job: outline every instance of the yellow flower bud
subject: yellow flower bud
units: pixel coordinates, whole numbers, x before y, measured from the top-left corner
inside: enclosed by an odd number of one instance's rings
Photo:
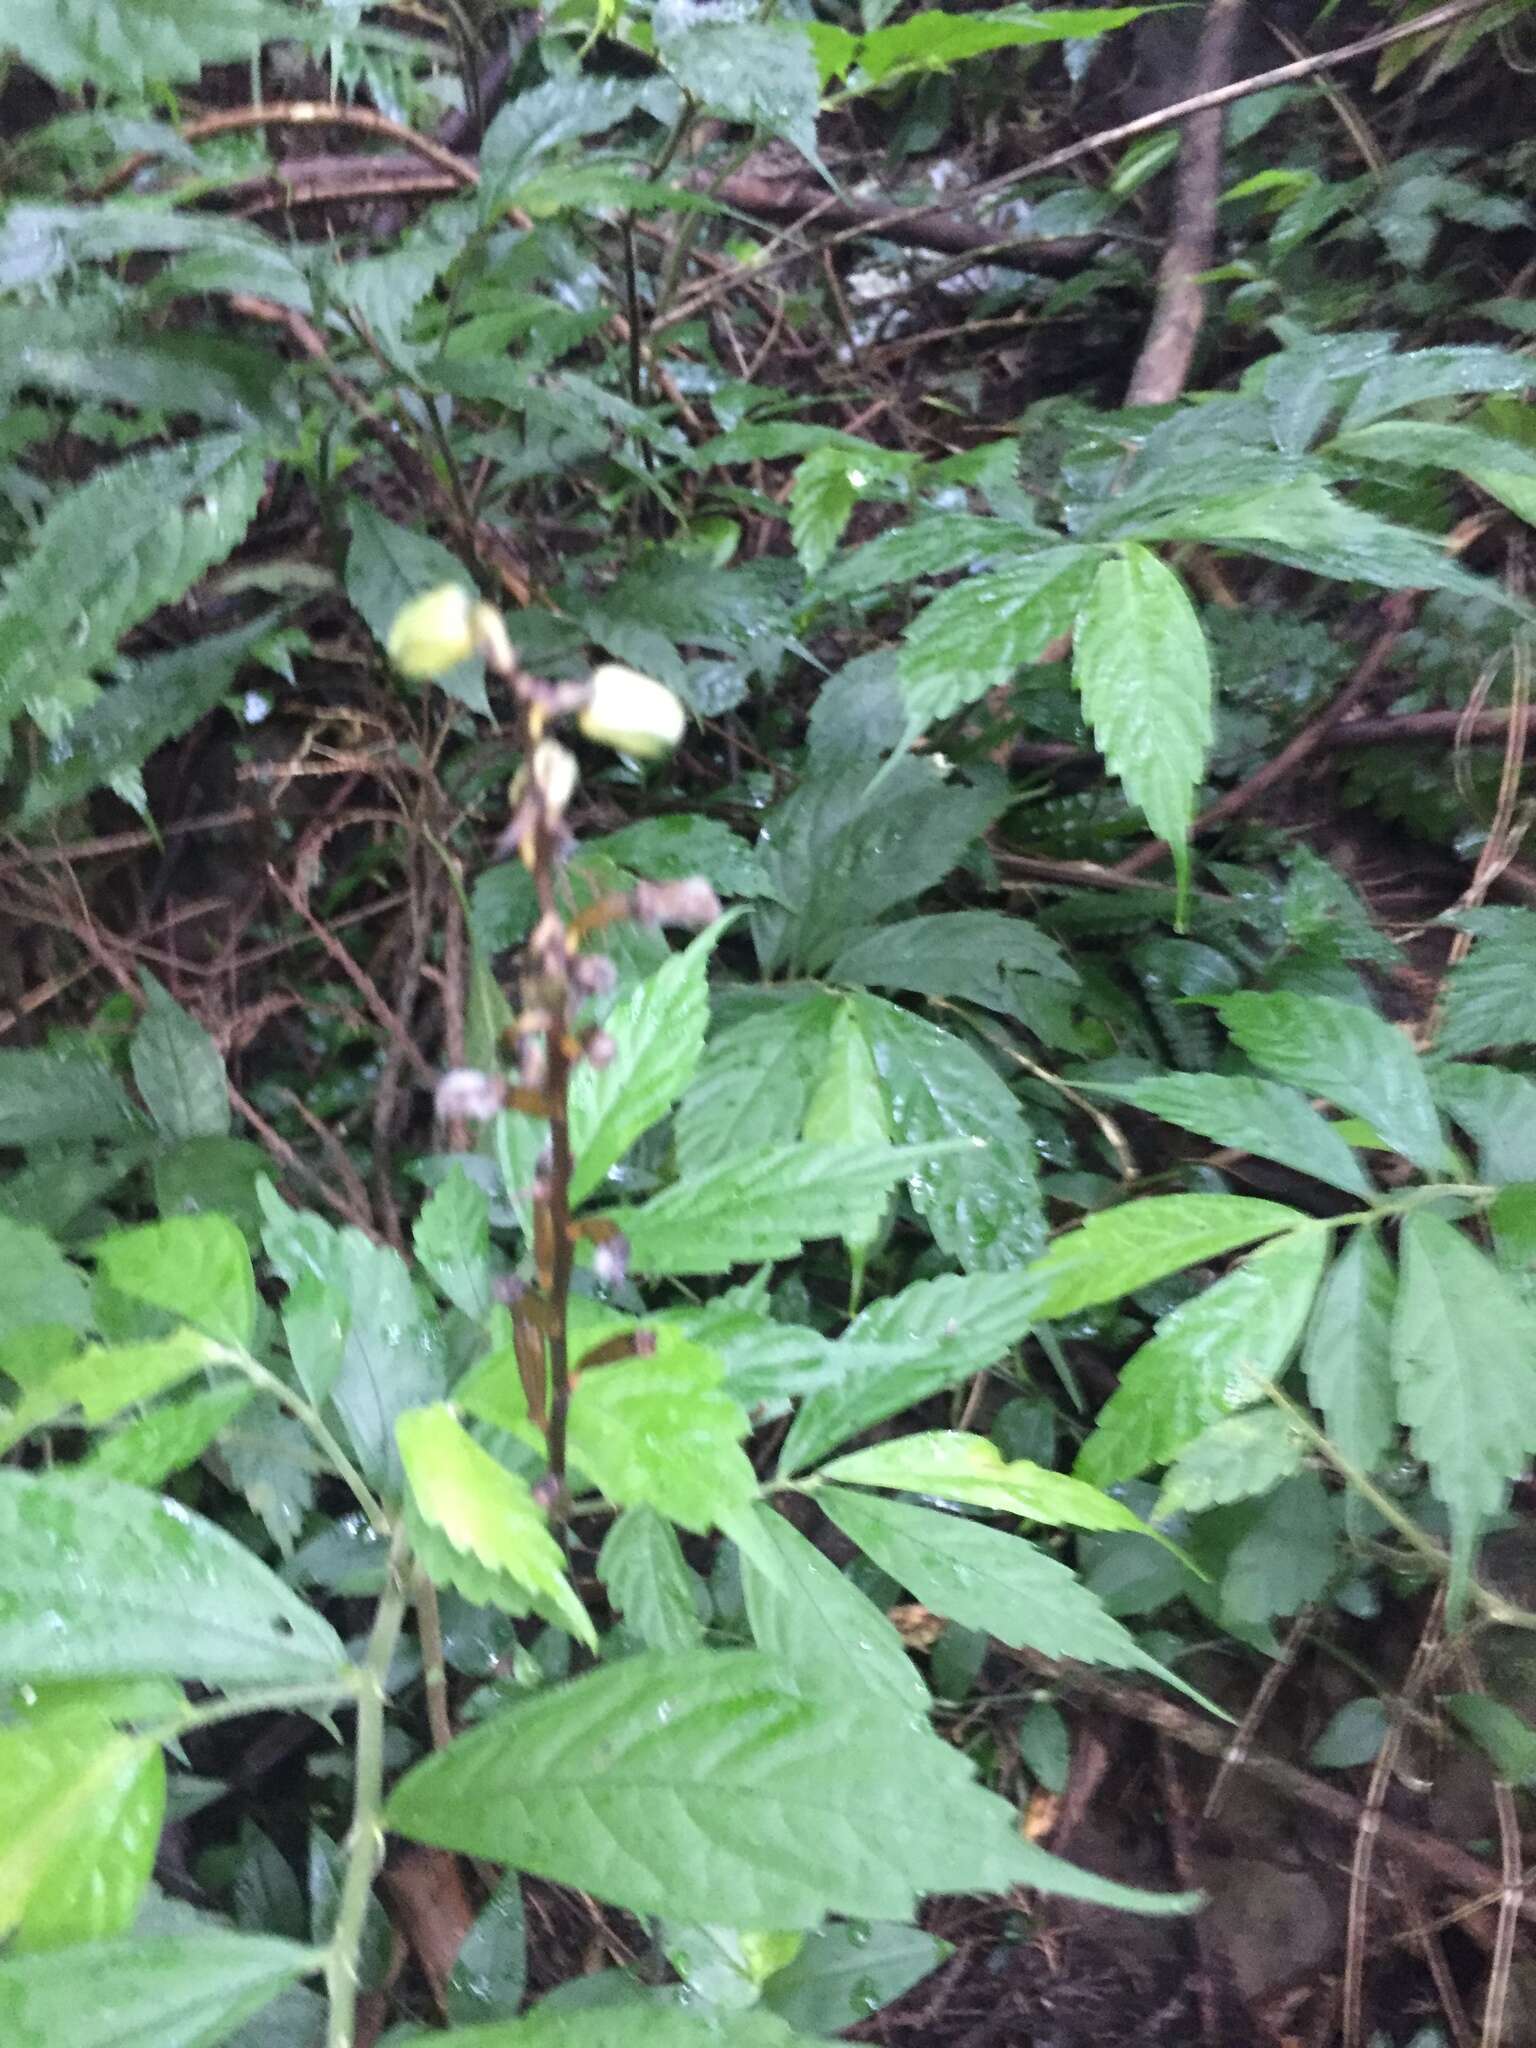
[[[475,607],[471,596],[459,585],[445,584],[407,603],[395,617],[388,636],[387,653],[403,677],[423,683],[440,677],[476,652]]]
[[[563,817],[578,782],[578,764],[574,756],[556,741],[547,739],[540,742],[533,752],[530,764],[530,781],[543,799],[548,813],[556,821]]]
[[[668,687],[620,664],[603,664],[591,676],[589,700],[578,716],[579,729],[588,737],[639,759],[655,758],[675,747],[685,731],[686,715],[682,703]]]

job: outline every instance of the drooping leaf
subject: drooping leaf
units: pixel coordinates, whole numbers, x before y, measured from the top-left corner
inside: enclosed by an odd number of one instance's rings
[[[256,1314],[255,1276],[245,1239],[235,1225],[222,1215],[209,1213],[177,1217],[112,1233],[92,1248],[99,1269],[117,1290],[184,1319],[221,1342],[241,1348],[250,1342]]]
[[[927,1692],[892,1623],[839,1569],[783,1517],[761,1502],[752,1512],[766,1542],[772,1548],[779,1574],[775,1583],[747,1559],[743,1565],[743,1587],[753,1640],[780,1668],[803,1679],[809,1688],[839,1698],[869,1688],[920,1713],[928,1706]]]
[[[967,1761],[868,1692],[841,1701],[810,1693],[755,1652],[697,1652],[675,1657],[642,1654],[584,1676],[496,1716],[405,1774],[388,1803],[386,1824],[400,1834],[516,1865],[637,1911],[747,1928],[814,1927],[827,1910],[904,1919],[920,1892],[987,1889],[1019,1882],[1160,1910],[1184,1904],[1110,1886],[1025,1844],[1015,1833],[1012,1809],[975,1785]]]
[[[623,868],[648,879],[669,880],[700,876],[711,884],[722,897],[752,897],[762,892],[762,874],[755,850],[720,820],[696,813],[672,813],[648,817],[588,843],[588,850],[605,856]]]
[[[825,1360],[835,1378],[803,1402],[783,1447],[779,1469],[785,1477],[812,1464],[849,1437],[991,1365],[1023,1337],[1037,1314],[1035,1290],[1027,1273],[982,1273],[917,1282],[861,1311]]]
[[[616,1518],[599,1552],[597,1571],[626,1624],[650,1650],[678,1652],[697,1648],[703,1639],[703,1623],[694,1596],[695,1578],[687,1566],[672,1525],[652,1507],[642,1505],[628,1508]]]
[[[596,1633],[567,1576],[563,1554],[526,1482],[496,1459],[469,1435],[445,1403],[402,1413],[394,1425],[415,1512],[437,1529],[455,1551],[466,1553],[492,1573],[504,1573],[558,1612],[564,1624],[581,1640],[595,1647]]]
[[[576,1158],[570,1199],[577,1204],[594,1191],[635,1142],[675,1104],[692,1079],[702,1051],[708,1016],[707,964],[727,924],[720,919],[631,992],[612,1011],[605,1025],[616,1046],[614,1058],[602,1069],[583,1062],[573,1077],[570,1094],[571,1139]]]
[[[1203,777],[1211,733],[1211,675],[1208,648],[1192,603],[1175,573],[1148,549],[1129,542],[1119,556],[1099,564],[1078,623],[1072,673],[1099,750],[1156,837],[1166,841],[1173,856],[1182,899],[1188,892],[1188,836],[1195,790]]]
[[[185,1326],[165,1338],[114,1346],[89,1345],[42,1374],[26,1391],[0,1429],[0,1445],[13,1442],[31,1430],[71,1416],[77,1409],[84,1424],[96,1428],[127,1408],[155,1397],[203,1368],[226,1360],[224,1347],[201,1332]]]
[[[1023,1538],[962,1517],[833,1486],[818,1488],[818,1500],[832,1520],[862,1551],[931,1610],[965,1626],[981,1630],[1016,1648],[1028,1647],[1044,1655],[1125,1668],[1161,1670],[1072,1572]]]
[[[1446,980],[1444,1012],[1438,1037],[1439,1050],[1457,1056],[1529,1042],[1536,1029],[1526,1005],[1536,967],[1536,913],[1524,908],[1503,906],[1482,911],[1460,921],[1471,924],[1476,936],[1469,954],[1451,969]]]
[[[1371,366],[1355,392],[1341,424],[1341,431],[1360,428],[1395,411],[1436,398],[1499,391],[1523,391],[1533,381],[1531,360],[1515,351],[1483,346],[1441,346],[1384,358]]]
[[[914,1149],[908,1194],[941,1247],[968,1269],[1009,1270],[1038,1252],[1044,1240],[1044,1218],[1037,1185],[1035,1141],[1019,1104],[1005,1082],[977,1051],[955,1034],[873,995],[852,997],[852,1009],[867,1040],[886,1097],[892,1138]]]
[[[838,1236],[851,1209],[880,1195],[921,1163],[933,1164],[939,1149],[931,1145],[830,1147],[801,1143],[762,1150],[673,1185],[641,1205],[609,1213],[629,1241],[632,1270],[649,1275],[717,1273],[734,1266],[790,1256],[811,1240]]]
[[[1333,1102],[1366,1120],[1385,1144],[1431,1173],[1443,1169],[1446,1147],[1425,1074],[1406,1036],[1364,1006],[1326,996],[1240,991],[1217,1004],[1222,1021],[1248,1057],[1282,1081]]]
[[[1093,1485],[1023,1459],[1005,1461],[997,1446],[986,1437],[951,1431],[929,1431],[903,1435],[835,1459],[822,1468],[817,1477],[845,1484],[926,1495],[1059,1527],[1146,1532],[1144,1521],[1122,1502]]]
[[[1079,1475],[1104,1487],[1169,1461],[1219,1418],[1263,1400],[1265,1384],[1279,1377],[1300,1337],[1322,1272],[1328,1243],[1324,1231],[1298,1230],[1256,1250],[1232,1272],[1161,1319],[1156,1334],[1128,1361],[1074,1467]]]
[[[847,549],[825,571],[819,585],[825,596],[840,598],[887,592],[918,579],[973,568],[992,559],[1034,551],[1047,538],[1043,532],[1005,520],[958,512],[923,515],[909,525],[890,528],[858,547]]]
[[[1261,1079],[1205,1073],[1162,1075],[1127,1083],[1092,1085],[1092,1092],[1105,1094],[1193,1131],[1214,1142],[1278,1162],[1368,1200],[1374,1192],[1348,1145],[1297,1090]]]
[[[1306,1331],[1301,1359],[1310,1395],[1323,1417],[1327,1435],[1349,1463],[1367,1474],[1381,1468],[1393,1441],[1396,1418],[1390,1355],[1390,1337],[1396,1281],[1393,1269],[1373,1230],[1357,1230],[1323,1278]]]
[[[960,582],[932,600],[907,634],[899,668],[901,688],[913,736],[1008,681],[1020,668],[1038,660],[1049,644],[1074,627],[1080,607],[1089,597],[1101,558],[1098,550],[1061,543],[1026,556],[1006,568]]]
[[[320,1967],[312,1949],[279,1939],[212,1930],[195,1934],[119,1939],[72,1946],[49,1954],[0,1959],[0,2024],[10,2048],[211,2048],[293,1983]]]
[[[277,1579],[246,1547],[213,1523],[159,1496],[102,1476],[35,1475],[9,1470],[0,1473],[0,1668],[20,1679],[169,1675],[219,1686],[329,1680],[346,1668],[344,1647],[328,1623]]]
[[[130,1044],[130,1059],[136,1084],[159,1130],[173,1139],[227,1135],[230,1127],[230,1110],[223,1061],[208,1033],[146,972],[142,977],[148,1007]]]
[[[1391,1330],[1391,1363],[1401,1418],[1410,1430],[1414,1453],[1428,1466],[1432,1490],[1446,1507],[1452,1529],[1452,1607],[1464,1591],[1479,1530],[1505,1503],[1510,1485],[1536,1447],[1536,1318],[1487,1255],[1443,1218],[1420,1211],[1404,1218],[1400,1239],[1401,1275]]]
[[[1169,1274],[1263,1238],[1299,1228],[1308,1219],[1281,1205],[1246,1197],[1203,1195],[1175,1195],[1140,1199],[1088,1216],[1080,1228],[1060,1236],[1029,1270],[1037,1318],[1056,1318],[1143,1288]]]

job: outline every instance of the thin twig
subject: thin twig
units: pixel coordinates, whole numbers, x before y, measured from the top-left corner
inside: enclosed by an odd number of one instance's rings
[[[1172,202],[1171,227],[1158,272],[1153,309],[1145,339],[1128,383],[1127,406],[1166,404],[1183,395],[1204,318],[1205,294],[1200,278],[1211,267],[1224,162],[1225,108],[1213,103],[1192,114],[1183,125]],[[1195,62],[1196,96],[1218,90],[1229,82],[1247,0],[1207,0]]]

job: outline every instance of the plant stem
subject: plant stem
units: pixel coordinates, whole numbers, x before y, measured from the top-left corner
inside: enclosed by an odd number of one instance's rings
[[[416,1573],[415,1602],[419,1638],[423,1662],[427,1716],[433,1748],[448,1746],[453,1734],[449,1708],[441,1619],[436,1587],[424,1570]]]
[[[358,1671],[350,1670],[339,1673],[334,1680],[255,1690],[192,1706],[150,1731],[163,1743],[175,1742],[184,1734],[258,1713],[329,1708],[357,1696]]]
[[[408,1549],[403,1524],[393,1534],[385,1589],[378,1605],[358,1683],[353,1816],[346,1844],[346,1866],[334,1928],[326,1953],[326,1979],[329,2007],[326,2048],[354,2048],[359,1984],[359,1950],[374,1878],[382,1861],[384,1842],[382,1823],[385,1720],[388,1673],[405,1615],[410,1577]]]
[[[317,1408],[244,1350],[230,1350],[227,1355],[253,1383],[269,1393],[305,1427],[332,1468],[358,1501],[375,1533],[387,1539],[391,1534],[391,1524],[382,1506],[323,1419]]]
[[[1273,1382],[1265,1382],[1265,1393],[1320,1456],[1402,1539],[1436,1577],[1450,1579],[1451,1559],[1367,1474],[1348,1460],[1297,1404],[1291,1401]],[[1524,1629],[1536,1629],[1536,1614],[1522,1608],[1474,1579],[1469,1585],[1469,1597],[1491,1623]]]

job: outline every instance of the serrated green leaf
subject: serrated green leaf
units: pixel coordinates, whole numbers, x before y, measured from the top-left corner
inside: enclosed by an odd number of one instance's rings
[[[13,1442],[29,1431],[71,1415],[77,1408],[85,1425],[98,1428],[126,1408],[151,1399],[205,1367],[226,1360],[227,1354],[219,1342],[188,1326],[163,1339],[116,1346],[89,1345],[41,1376],[27,1391],[0,1430],[0,1445]]]
[[[1536,1179],[1536,1082],[1502,1067],[1457,1062],[1434,1064],[1428,1076],[1437,1104],[1446,1115],[1473,1139],[1477,1148],[1477,1178],[1485,1183],[1501,1186]]]
[[[1331,997],[1241,990],[1216,1004],[1222,1021],[1247,1056],[1282,1081],[1333,1102],[1368,1121],[1385,1144],[1431,1173],[1446,1165],[1445,1141],[1424,1071],[1406,1036],[1365,1007]]]
[[[1393,1441],[1396,1417],[1390,1356],[1390,1338],[1396,1282],[1393,1269],[1373,1230],[1357,1230],[1324,1276],[1309,1320],[1302,1351],[1302,1364],[1311,1398],[1323,1416],[1327,1435],[1349,1463],[1367,1474],[1382,1467]]]
[[[817,159],[816,119],[820,80],[803,23],[760,20],[741,6],[731,6],[702,20],[683,0],[666,0],[653,15],[657,55],[678,85],[711,113],[784,138],[814,163]]]
[[[790,1257],[808,1241],[839,1236],[850,1209],[888,1191],[896,1181],[923,1163],[934,1164],[940,1148],[931,1145],[827,1147],[801,1143],[766,1149],[679,1182],[640,1206],[609,1212],[609,1218],[629,1240],[631,1269],[651,1276],[718,1273],[734,1265]]]
[[[1196,1514],[1265,1492],[1302,1468],[1305,1444],[1287,1417],[1271,1408],[1230,1415],[1212,1424],[1184,1448],[1169,1469],[1155,1509],[1159,1521],[1178,1514]]]
[[[1020,917],[996,911],[952,911],[900,921],[858,936],[838,954],[828,972],[830,980],[872,988],[892,988],[920,994],[966,1000],[1011,1013],[1016,1006],[1011,977],[1029,974],[1069,986],[1079,979],[1055,940]]]
[[[983,16],[927,8],[899,23],[883,25],[855,39],[857,64],[872,85],[886,84],[896,77],[920,71],[945,70],[958,63],[998,49],[1097,36],[1135,20],[1146,10],[1134,7],[1030,11],[1008,8]]]
[[[995,558],[1031,552],[1049,540],[1048,534],[1006,520],[965,513],[940,513],[921,516],[910,525],[892,528],[841,555],[823,574],[819,588],[826,597],[845,598],[890,591],[921,578],[972,568]]]
[[[489,1202],[485,1191],[458,1165],[439,1184],[422,1209],[413,1228],[412,1240],[415,1256],[445,1296],[461,1313],[481,1323],[489,1312],[491,1297]]]
[[[821,1468],[817,1478],[855,1485],[921,1494],[1061,1527],[1148,1533],[1144,1521],[1127,1506],[1095,1486],[1024,1459],[1005,1461],[996,1445],[985,1437],[954,1431],[930,1431],[901,1436],[842,1457]]]
[[[228,1135],[231,1118],[224,1064],[210,1035],[145,971],[141,976],[148,1003],[130,1045],[130,1061],[137,1087],[159,1131],[172,1139]]]
[[[831,1023],[824,1065],[808,1100],[802,1134],[807,1143],[851,1147],[888,1145],[891,1136],[886,1102],[868,1042],[852,1005],[845,1001],[838,1006]],[[844,1242],[856,1256],[876,1241],[889,1198],[884,1193],[849,1209],[842,1232]]]
[[[1009,1270],[1031,1257],[1043,1243],[1045,1225],[1037,1183],[1035,1142],[1017,1099],[997,1072],[963,1038],[880,998],[861,994],[852,999],[853,1010],[867,1039],[887,1102],[891,1136],[914,1150],[915,1169],[907,1174],[909,1197],[942,1248],[968,1269]]]
[[[302,34],[302,17],[274,0],[224,0],[213,10],[196,0],[132,0],[132,5],[55,6],[51,0],[15,0],[6,20],[7,40],[14,45],[24,62],[63,89],[89,84],[96,90],[136,91],[151,83],[196,81],[205,66],[254,57],[265,40]]]
[[[832,1000],[821,995],[803,1001],[778,1004],[712,1035],[693,1081],[682,1098],[674,1125],[678,1169],[688,1177],[759,1150],[791,1141],[800,1132],[813,1085],[824,1064],[831,1023],[838,1012]]]
[[[816,1499],[839,1529],[869,1557],[934,1612],[1019,1648],[1028,1647],[1044,1655],[1131,1669],[1162,1670],[1066,1566],[1049,1557],[1025,1539],[955,1515],[832,1486],[818,1488]]]
[[[1089,596],[1101,558],[1099,550],[1061,543],[1038,551],[1001,570],[963,581],[932,600],[909,630],[900,658],[900,684],[913,736],[1009,681],[1019,668],[1038,660],[1049,644],[1074,627],[1080,607]]]
[[[168,1675],[218,1686],[330,1680],[346,1669],[345,1650],[329,1624],[278,1580],[249,1550],[217,1526],[173,1502],[114,1479],[0,1472],[0,1668],[19,1679]]]
[[[0,1144],[19,1147],[52,1141],[101,1137],[122,1139],[143,1128],[142,1120],[104,1062],[90,1052],[0,1048]]]
[[[1211,736],[1211,676],[1209,655],[1197,615],[1178,577],[1146,548],[1128,542],[1119,557],[1099,564],[1077,626],[1072,675],[1101,754],[1157,837],[1167,842],[1175,862],[1181,901],[1188,895],[1188,839],[1195,790],[1203,777]]]
[[[1353,396],[1341,424],[1341,431],[1359,428],[1407,406],[1438,398],[1498,391],[1523,391],[1532,383],[1531,359],[1515,352],[1484,346],[1442,346],[1391,356],[1371,366]]]
[[[446,1403],[402,1413],[394,1425],[415,1511],[441,1533],[456,1551],[468,1553],[490,1572],[504,1574],[557,1610],[565,1626],[590,1647],[596,1647],[596,1633],[566,1574],[564,1557],[525,1481],[504,1466],[466,1432]]]
[[[1536,966],[1536,914],[1524,908],[1502,907],[1477,914],[1474,943],[1469,953],[1448,972],[1438,1046],[1442,1052],[1458,1056],[1485,1050],[1529,1043],[1536,1031],[1527,1005]]]
[[[834,446],[815,449],[798,464],[790,492],[790,533],[793,546],[808,579],[816,576],[831,558],[860,494],[853,463],[862,460]]]
[[[1057,1318],[1141,1289],[1174,1272],[1266,1237],[1297,1229],[1309,1220],[1295,1210],[1246,1196],[1176,1195],[1141,1199],[1088,1216],[1080,1228],[1060,1236],[1028,1272],[1034,1295],[1034,1314],[1041,1319]]]
[[[1316,1228],[1296,1231],[1254,1251],[1239,1267],[1159,1320],[1156,1334],[1130,1359],[1077,1460],[1076,1473],[1105,1487],[1172,1459],[1217,1419],[1263,1400],[1266,1383],[1278,1379],[1301,1335],[1321,1275],[1327,1248],[1326,1233]]]
[[[703,1624],[694,1597],[695,1580],[686,1563],[671,1523],[649,1506],[628,1507],[613,1523],[598,1555],[597,1569],[613,1604],[630,1628],[650,1650],[677,1652],[697,1648],[703,1639]]]
[[[1410,1430],[1414,1453],[1429,1469],[1431,1489],[1446,1507],[1452,1529],[1452,1611],[1464,1594],[1479,1529],[1505,1505],[1509,1486],[1536,1448],[1536,1319],[1491,1260],[1449,1222],[1424,1212],[1405,1217],[1400,1233],[1400,1281],[1391,1330],[1391,1363],[1401,1418]]]
[[[99,1270],[119,1291],[185,1319],[221,1342],[242,1348],[250,1342],[256,1315],[255,1279],[249,1251],[240,1230],[223,1215],[210,1213],[176,1217],[114,1233],[97,1241],[92,1250]]]
[[[351,538],[346,564],[346,595],[383,649],[397,614],[411,600],[441,586],[452,584],[473,594],[473,581],[457,558],[430,535],[398,525],[384,517],[365,499],[353,498],[346,512]],[[482,659],[473,655],[437,679],[437,686],[472,710],[489,716]]]
[[[557,1992],[520,2020],[439,2036],[443,2048],[630,2048],[642,2037],[646,2048],[796,2048],[805,2038],[790,2031],[774,2014],[763,2011],[691,2014],[667,2008],[658,1992],[592,2002],[594,2009],[552,2009]],[[611,1973],[620,1984],[633,1983],[618,1972]]]
[[[827,1910],[885,1918],[907,1918],[919,1892],[994,1889],[1025,1882],[1152,1910],[1179,1910],[1185,1903],[1107,1885],[1020,1840],[1011,1807],[976,1786],[966,1759],[866,1692],[846,1701],[813,1696],[755,1652],[697,1652],[671,1658],[642,1653],[502,1713],[405,1774],[387,1805],[386,1824],[395,1831],[576,1886],[629,1909],[751,1929],[813,1927]]]
[[[755,850],[720,820],[696,813],[672,813],[645,818],[588,844],[588,852],[601,854],[634,874],[660,881],[702,876],[724,897],[752,897],[762,892],[763,878]]]
[[[757,1493],[757,1480],[740,1442],[749,1428],[746,1413],[722,1389],[723,1365],[713,1354],[670,1331],[658,1331],[655,1355],[592,1368],[579,1374],[569,1405],[570,1456],[610,1501],[619,1506],[648,1505],[686,1528],[702,1533],[743,1510]],[[572,1318],[573,1355],[596,1338],[602,1323],[583,1324]]]
[[[75,716],[67,729],[51,742],[23,791],[18,816],[29,825],[99,788],[114,787],[136,772],[157,748],[191,729],[232,691],[238,670],[273,631],[279,615],[270,611],[251,623],[139,661],[118,663],[118,677]]]
[[[101,204],[14,204],[0,221],[0,293],[42,287],[82,266],[141,252],[180,253],[181,259],[155,280],[156,296],[217,289],[258,292],[306,312],[311,308],[311,290],[302,270],[272,238],[242,223],[199,214],[113,201]]]
[[[1375,1193],[1346,1142],[1297,1090],[1267,1080],[1205,1073],[1162,1075],[1127,1083],[1083,1084],[1091,1093],[1108,1095],[1218,1143],[1278,1162],[1368,1200]]]
[[[157,609],[178,599],[242,538],[259,505],[266,470],[260,451],[238,436],[222,434],[122,460],[56,500],[0,596],[0,724],[27,704],[55,702],[74,679],[86,677],[110,660],[121,635]]]
[[[288,1941],[212,1930],[189,1935],[118,1939],[74,1946],[49,1954],[0,1960],[0,2024],[10,2048],[156,2048],[215,2048],[244,2020],[261,2010],[286,1986],[320,1968],[317,1952]]]
[[[54,1706],[44,1698],[0,1729],[0,1938],[9,1938],[14,1954],[45,1950],[123,1932],[131,1923],[151,1871],[165,1807],[165,1767],[158,1740],[118,1732],[104,1707],[76,1697]]]
[[[782,1516],[762,1502],[751,1511],[778,1568],[775,1581],[746,1558],[743,1564],[743,1589],[754,1642],[780,1668],[803,1679],[809,1688],[836,1698],[871,1690],[921,1713],[928,1705],[928,1694],[891,1621],[840,1570]]]
[[[231,1426],[256,1393],[249,1383],[237,1381],[229,1385],[207,1389],[181,1401],[160,1406],[98,1442],[80,1468],[153,1489],[173,1473],[194,1463],[224,1430]]]
[[[610,1014],[606,1027],[617,1048],[611,1062],[600,1070],[586,1062],[577,1068],[570,1090],[571,1140],[576,1159],[570,1200],[578,1204],[591,1194],[641,1135],[670,1110],[693,1078],[703,1047],[709,1011],[707,977],[710,957],[730,920],[718,920],[625,997]]]
[[[866,1308],[850,1325],[825,1362],[837,1375],[833,1384],[811,1394],[798,1412],[780,1455],[781,1476],[803,1470],[846,1439],[995,1363],[1028,1329],[1036,1314],[1036,1292],[1027,1273],[981,1273],[919,1282]]]

